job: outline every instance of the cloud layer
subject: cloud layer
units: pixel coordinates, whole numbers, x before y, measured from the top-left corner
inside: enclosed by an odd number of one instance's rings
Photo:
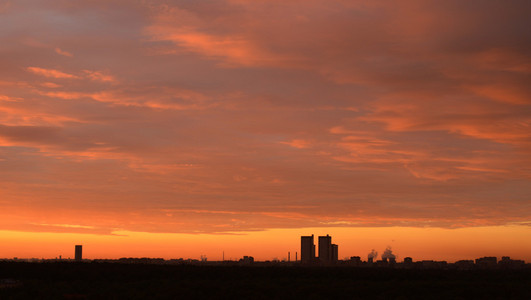
[[[1,229],[110,233],[116,230],[155,232],[216,233],[263,229],[332,226],[415,226],[458,227],[530,223],[531,183],[531,42],[530,1],[517,1],[306,1],[93,1],[87,2],[23,0],[0,3],[0,175]]]

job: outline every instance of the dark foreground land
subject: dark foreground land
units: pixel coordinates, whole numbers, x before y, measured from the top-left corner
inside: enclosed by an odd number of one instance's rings
[[[419,270],[372,268],[351,268],[339,267],[317,268],[271,266],[267,267],[233,266],[153,265],[105,263],[34,263],[0,262],[0,278],[5,283],[0,288],[0,299],[531,299],[531,273],[530,269],[520,270]]]

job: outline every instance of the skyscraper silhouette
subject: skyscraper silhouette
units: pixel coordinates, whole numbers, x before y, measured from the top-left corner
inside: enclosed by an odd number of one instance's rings
[[[315,252],[314,235],[310,235],[312,236],[301,236],[301,261],[303,264],[307,264],[313,262],[315,259]]]
[[[331,238],[332,237],[327,234],[326,236],[319,236],[318,241],[319,248],[318,249],[318,254],[319,260],[321,264],[328,264],[331,262],[332,258],[332,249]]]

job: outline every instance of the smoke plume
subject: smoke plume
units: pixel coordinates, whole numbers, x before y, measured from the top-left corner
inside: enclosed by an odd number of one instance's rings
[[[392,250],[390,246],[388,246],[385,250],[382,255],[382,259],[387,259],[391,260],[392,259],[396,259],[396,257],[392,252]]]
[[[370,253],[368,255],[368,259],[376,259],[378,255],[378,251],[377,253],[373,248]]]

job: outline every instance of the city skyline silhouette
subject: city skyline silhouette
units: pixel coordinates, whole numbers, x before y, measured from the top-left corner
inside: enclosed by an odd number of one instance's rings
[[[206,255],[201,254],[200,259],[188,258],[178,258],[169,259],[149,257],[124,257],[117,259],[104,258],[94,259],[83,258],[83,245],[74,245],[74,260],[67,256],[64,258],[60,255],[54,259],[22,258],[15,257],[11,259],[0,258],[0,261],[23,262],[41,263],[46,262],[104,262],[150,264],[180,264],[230,266],[235,264],[251,266],[260,263],[265,263],[269,265],[274,265],[336,267],[366,267],[418,269],[449,269],[468,270],[477,269],[481,270],[488,269],[531,269],[531,264],[519,259],[512,259],[508,256],[503,256],[498,260],[496,256],[481,257],[474,259],[461,259],[454,262],[431,260],[422,260],[416,261],[410,256],[403,257],[403,261],[399,261],[397,255],[393,253],[392,247],[388,246],[380,255],[381,260],[378,260],[378,252],[373,249],[367,254],[367,260],[363,260],[361,256],[351,256],[344,259],[338,259],[339,244],[332,244],[332,237],[328,233],[324,236],[318,236],[318,248],[316,248],[313,234],[310,236],[300,236],[300,250],[295,252],[295,259],[291,261],[291,251],[287,252],[287,259],[280,259],[276,258],[272,260],[258,261],[251,255],[245,255],[240,258],[225,260],[225,252],[223,251],[222,260],[218,261],[214,260],[209,261]]]
[[[305,0],[101,0],[79,1],[53,0],[0,0],[0,299],[218,299],[529,299],[531,240],[531,0]]]

